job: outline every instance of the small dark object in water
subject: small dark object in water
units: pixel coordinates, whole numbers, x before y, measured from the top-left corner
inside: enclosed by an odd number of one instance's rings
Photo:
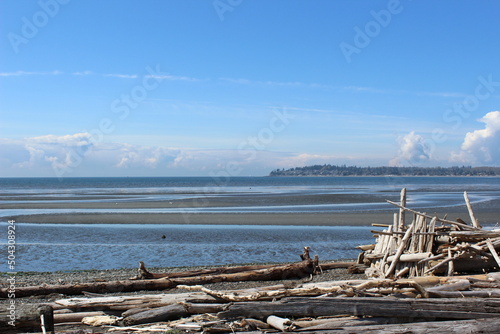
[[[161,238],[164,239],[167,237],[164,235],[162,235]]]

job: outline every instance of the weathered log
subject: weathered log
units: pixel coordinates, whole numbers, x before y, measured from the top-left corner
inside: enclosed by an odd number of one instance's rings
[[[301,262],[271,267],[271,268],[227,274],[211,275],[200,276],[171,279],[137,280],[103,282],[85,283],[65,285],[52,285],[29,287],[17,287],[15,296],[20,297],[34,295],[44,295],[54,293],[73,295],[81,294],[84,291],[97,293],[116,292],[125,292],[145,290],[163,290],[173,288],[180,284],[189,285],[204,284],[222,282],[248,281],[267,280],[278,280],[307,277],[313,274],[315,267],[313,260],[309,259]],[[0,297],[7,297],[8,288],[2,288],[0,291]]]
[[[226,304],[207,303],[203,304],[195,303],[183,303],[184,306],[187,311],[191,314],[202,314],[213,313],[217,313],[223,310],[226,306]]]
[[[75,309],[89,311],[97,310],[101,311],[105,310],[124,311],[139,308],[153,308],[170,305],[180,302],[193,302],[204,303],[217,302],[216,298],[209,296],[204,293],[186,293],[168,294],[160,293],[158,294],[132,295],[120,296],[71,298],[66,299],[56,300],[52,305],[54,309],[60,308]]]
[[[405,225],[405,212],[403,208],[406,207],[406,188],[402,188],[400,195],[400,202],[401,208],[400,206],[399,214],[398,231],[402,231]]]
[[[243,319],[238,323],[237,324],[238,326],[246,328],[248,330],[267,329],[271,328],[271,326],[265,322],[256,319],[246,318],[247,319]]]
[[[107,315],[95,315],[97,316],[92,316],[86,317],[81,320],[82,323],[87,325],[96,327],[105,326],[115,325],[119,323],[120,318],[115,316]]]
[[[395,273],[394,277],[397,279],[401,278],[402,277],[407,274],[410,270],[410,268],[409,267],[405,267],[399,271]]]
[[[478,256],[472,253],[468,253],[460,254],[456,253],[452,258],[448,258],[441,261],[430,261],[428,265],[432,267],[426,271],[428,272],[433,271],[433,274],[441,274],[445,273],[443,266],[453,259],[454,262],[454,268],[455,272],[470,273],[487,271],[497,269],[498,265],[495,260],[491,257],[484,257]],[[439,269],[441,266],[441,270]]]
[[[162,307],[152,309],[134,314],[127,317],[122,320],[122,323],[127,326],[141,324],[157,322],[174,320],[194,314],[213,313],[217,313],[224,309],[225,304],[200,304],[178,303]]]
[[[440,333],[498,333],[498,329],[500,325],[500,318],[488,319],[462,320],[454,321],[445,321],[419,322],[399,324],[369,325],[365,326],[339,327],[335,328],[335,331],[330,331],[329,333],[347,334],[356,333],[387,334],[397,334],[406,333],[417,334]],[[322,333],[318,331],[302,331],[301,333],[305,334]]]
[[[432,253],[428,252],[424,252],[426,253],[403,254],[401,255],[399,259],[400,262],[417,262],[430,257],[432,256]],[[389,256],[387,259],[388,262],[392,262],[395,260],[396,256]]]
[[[331,330],[338,329],[343,327],[358,326],[365,326],[385,324],[389,324],[404,323],[409,322],[409,319],[399,318],[377,317],[369,317],[365,318],[359,317],[343,317],[339,318],[332,318],[322,319],[307,321],[294,321],[293,324],[300,328],[293,330],[297,332]]]
[[[476,218],[472,209],[472,206],[468,197],[468,195],[466,191],[464,191],[464,197],[469,214],[471,221],[473,226],[480,229],[481,227],[480,223],[479,222]]]
[[[10,304],[0,305],[0,330],[4,333],[10,333],[8,332],[18,333],[22,329],[35,329],[39,331],[43,328],[47,331],[54,333],[54,321],[53,308],[47,305],[29,304]]]
[[[74,284],[58,285],[48,285],[38,286],[18,287],[16,290],[16,297],[23,297],[37,295],[45,295],[55,293],[70,295],[76,295],[81,294],[85,291],[97,293],[108,293],[125,292],[147,290],[160,290],[169,289],[175,287],[177,283],[170,280],[144,280],[130,281],[121,281],[99,282]],[[5,297],[7,292],[6,288],[2,288],[0,291],[0,297]]]
[[[269,268],[251,271],[247,271],[238,273],[215,275],[210,275],[199,277],[188,277],[171,280],[177,283],[176,285],[184,284],[187,285],[214,283],[226,281],[230,282],[245,281],[268,280],[279,280],[308,277],[313,274],[315,267],[314,260],[308,259],[300,262],[282,265]]]
[[[106,313],[102,311],[95,311],[91,312],[75,312],[59,314],[54,314],[54,321],[56,324],[60,323],[77,322],[81,322],[82,319],[86,317],[98,316],[102,316],[107,314]]]
[[[449,246],[448,251],[448,258],[451,259],[448,263],[448,270],[447,274],[448,276],[452,276],[454,274],[455,270],[452,252],[451,253],[451,249]]]
[[[143,312],[150,310],[152,309],[150,308],[145,308],[140,307],[136,308],[133,308],[126,311],[121,314],[121,316],[125,318],[126,317],[131,316],[138,313]]]
[[[185,308],[182,304],[173,304],[167,306],[156,308],[146,311],[134,314],[127,317],[122,320],[123,324],[127,326],[141,324],[174,320],[190,315],[190,314]]]
[[[319,263],[319,267],[323,270],[339,269],[340,268],[348,269],[349,268],[356,265],[356,262],[354,261],[350,261],[346,262],[331,262]]]
[[[293,297],[283,299],[277,302],[240,302],[229,305],[227,310],[218,314],[219,318],[228,319],[240,317],[247,317],[263,319],[271,315],[283,317],[312,317],[342,315],[369,316],[397,317],[431,319],[470,319],[500,317],[500,300],[475,298],[471,299],[464,299],[458,304],[455,299],[398,299],[382,297],[366,298],[361,297],[343,298],[330,298],[326,297],[314,298]]]
[[[349,273],[354,274],[361,274],[365,272],[368,267],[367,265],[363,264],[354,264],[356,265],[349,266],[347,269]]]
[[[139,265],[139,272],[138,276],[130,279],[139,280],[143,279],[178,278],[193,277],[197,276],[210,275],[215,275],[233,273],[265,269],[271,268],[282,265],[280,264],[252,265],[244,266],[229,266],[195,270],[167,273],[151,273],[145,266],[144,262],[140,260]]]
[[[489,281],[493,281],[500,282],[500,272],[490,272],[489,274],[488,272],[486,279],[491,280]]]
[[[370,254],[365,254],[365,259],[372,260],[382,259],[385,255],[386,254],[380,253],[368,253]]]
[[[385,273],[385,277],[387,277],[391,275],[395,269],[398,261],[404,250],[406,246],[406,244],[409,240],[413,231],[413,230],[415,223],[414,221],[408,228],[403,237],[398,248],[393,261],[388,269]]]
[[[271,326],[283,332],[287,332],[292,331],[296,328],[295,327],[290,319],[286,318],[283,318],[271,315],[267,318],[266,322]]]
[[[449,235],[455,238],[459,241],[478,241],[483,240],[489,238],[496,238],[500,237],[500,231],[476,230],[478,231],[450,231]]]
[[[471,284],[469,280],[465,279],[460,279],[452,280],[450,279],[446,284],[434,286],[426,289],[426,291],[430,292],[447,291],[458,291],[469,290],[471,286]]]
[[[486,241],[488,248],[490,251],[493,257],[498,265],[499,269],[500,267],[500,257],[499,257],[497,252],[490,238],[489,237]]]
[[[130,279],[149,279],[170,278],[168,279],[177,278],[181,278],[208,275],[216,275],[259,270],[264,269],[273,269],[271,268],[282,266],[282,264],[251,265],[245,266],[233,266],[219,267],[179,272],[167,273],[151,273],[145,266],[144,261],[139,261],[138,276]],[[302,261],[310,260],[310,247],[305,246],[300,257]],[[339,263],[338,267],[333,266],[332,268],[343,268]]]
[[[362,250],[363,251],[373,250],[375,248],[375,244],[370,244],[368,245],[360,245],[355,248]]]
[[[471,280],[471,287],[474,288],[496,289],[500,289],[500,283],[496,282],[480,281]]]
[[[437,298],[500,298],[500,290],[496,290],[466,291],[428,291],[430,296]]]

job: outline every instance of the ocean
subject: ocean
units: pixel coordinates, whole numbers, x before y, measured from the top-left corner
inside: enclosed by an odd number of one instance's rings
[[[137,214],[246,214],[244,213],[294,214],[375,212],[394,209],[384,199],[398,199],[401,188],[407,187],[409,205],[414,208],[455,208],[463,205],[463,192],[467,191],[474,207],[500,211],[496,204],[500,194],[500,178],[496,177],[245,177],[223,178],[201,177],[181,177],[147,178],[131,177],[124,178],[0,178],[0,238],[2,271],[12,271],[7,267],[10,217],[31,216],[35,222],[27,223],[15,218],[15,271],[53,271],[128,268],[136,267],[139,261],[144,261],[148,267],[167,267],[296,261],[304,246],[311,246],[313,254],[318,254],[322,260],[355,258],[358,253],[355,246],[374,242],[370,226],[288,226],[266,225],[144,224],[139,221],[129,224],[76,224],[71,221],[72,215],[102,213],[118,215]],[[65,215],[68,223],[58,224],[48,222],[36,223],[36,218],[42,215]]]

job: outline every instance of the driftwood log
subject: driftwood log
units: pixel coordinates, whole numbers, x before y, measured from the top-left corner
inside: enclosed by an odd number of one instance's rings
[[[456,299],[401,299],[381,297],[368,298],[360,297],[347,298],[343,297],[338,298],[322,297],[318,298],[296,297],[289,297],[276,302],[240,302],[229,305],[226,311],[220,312],[218,316],[224,319],[243,317],[248,317],[260,319],[264,319],[271,315],[282,317],[314,317],[340,315],[396,317],[411,318],[418,318],[430,320],[439,319],[471,319],[500,317],[500,300],[494,299],[462,299],[458,304]]]
[[[124,325],[128,326],[133,325],[165,321],[176,320],[182,317],[186,317],[190,315],[221,312],[227,305],[225,304],[212,304],[214,303],[204,304],[179,303],[166,306],[143,311],[126,317],[122,321]]]
[[[144,261],[139,261],[139,272],[138,276],[132,279],[152,279],[169,278],[167,279],[180,278],[191,277],[207,275],[217,275],[235,273],[257,270],[267,269],[275,267],[277,265],[260,265],[238,266],[231,267],[231,266],[220,267],[179,272],[167,273],[151,273],[145,266]]]
[[[16,290],[16,297],[22,297],[36,295],[44,295],[53,293],[57,293],[69,295],[78,295],[84,292],[99,293],[107,293],[126,292],[146,290],[162,290],[174,288],[178,285],[192,285],[222,282],[252,281],[263,280],[278,280],[309,277],[315,272],[317,265],[314,260],[308,259],[297,263],[272,266],[268,268],[234,273],[196,276],[192,277],[182,277],[169,279],[165,278],[148,280],[131,280],[87,283],[60,285],[50,285],[27,287],[18,287]],[[8,293],[7,287],[0,289],[0,297],[6,298]]]
[[[133,295],[115,296],[95,297],[89,298],[81,297],[57,300],[51,304],[57,314],[59,310],[69,310],[92,311],[119,311],[123,312],[140,308],[143,309],[149,309],[166,306],[172,304],[185,302],[208,303],[212,303],[217,302],[217,299],[206,294],[202,293],[187,293],[167,294],[162,293],[158,294]]]

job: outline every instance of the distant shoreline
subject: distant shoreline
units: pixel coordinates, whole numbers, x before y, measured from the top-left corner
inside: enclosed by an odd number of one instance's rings
[[[343,166],[324,164],[326,165],[317,165],[291,168],[287,169],[277,169],[270,172],[269,176],[315,176],[338,177],[350,176],[361,177],[365,176],[386,177],[454,177],[476,177],[491,176],[496,177],[500,176],[500,167],[491,167],[487,166],[477,167],[466,166],[458,167],[392,167],[388,166],[374,167]]]
[[[366,175],[321,175],[317,174],[305,175],[286,175],[271,173],[266,175],[250,176],[234,176],[228,177],[228,179],[263,178],[286,177],[295,177],[299,178],[308,177],[336,177],[340,178],[363,177],[371,178],[372,177],[407,177],[424,178],[445,177],[468,178],[472,177],[489,178],[500,178],[500,173],[495,175],[423,175],[401,174]],[[196,178],[205,179],[211,179],[209,180],[217,179],[217,177],[207,176],[68,176],[59,178],[55,176],[30,176],[32,177],[25,176],[21,177],[13,176],[1,176],[0,180],[29,179],[33,180],[42,179],[58,179],[62,180],[83,179],[170,179]]]

